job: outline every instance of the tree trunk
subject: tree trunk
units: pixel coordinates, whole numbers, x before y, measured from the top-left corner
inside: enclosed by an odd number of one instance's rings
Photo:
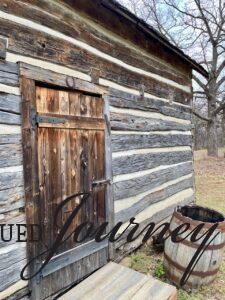
[[[217,127],[217,123],[215,119],[213,118],[211,122],[209,122],[207,127],[208,139],[208,146],[207,148],[208,152],[208,156],[218,157],[218,144]]]
[[[217,124],[217,117],[212,115],[214,114],[212,113],[216,107],[216,98],[215,98],[208,100],[208,113],[210,119],[211,119],[210,123],[209,121],[207,127],[208,141],[208,145],[207,149],[208,153],[208,156],[218,157],[218,143]]]
[[[223,142],[223,147],[225,147],[225,108],[223,111],[222,124],[222,128]]]

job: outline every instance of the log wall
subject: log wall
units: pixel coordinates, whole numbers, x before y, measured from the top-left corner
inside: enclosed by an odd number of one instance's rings
[[[99,69],[99,84],[108,88],[109,97],[112,150],[112,160],[115,220],[126,222],[134,215],[143,224],[150,220],[160,221],[168,216],[178,203],[187,203],[194,200],[192,150],[191,97],[191,67],[169,54],[165,56],[150,52],[98,24],[94,21],[56,1],[38,0],[1,0],[0,5],[0,36],[4,37],[1,44],[0,79],[0,212],[1,223],[25,223],[21,135],[20,97],[18,61],[60,74],[72,76],[91,82],[93,69]],[[19,291],[23,291],[27,283],[20,281],[19,273],[26,259],[26,244],[17,243],[15,239],[7,243],[0,241],[0,298],[2,299]],[[122,245],[124,241],[119,241],[118,246]]]
[[[27,283],[20,280],[20,272],[22,268],[26,263],[26,243],[16,243],[16,225],[13,225],[11,229],[9,227],[3,227],[3,224],[25,224],[25,215],[23,211],[24,205],[24,192],[23,177],[22,156],[21,133],[21,124],[20,107],[21,101],[19,87],[19,83],[18,64],[5,61],[0,61],[0,217],[1,229],[0,252],[0,297],[1,299],[17,291],[25,288]],[[10,232],[12,229],[12,238],[10,241]],[[3,239],[8,241],[4,243]]]

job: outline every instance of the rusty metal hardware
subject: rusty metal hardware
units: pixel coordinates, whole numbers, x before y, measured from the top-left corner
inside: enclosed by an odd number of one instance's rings
[[[30,114],[30,119],[31,125],[33,128],[37,126],[37,124],[42,123],[59,124],[64,124],[68,121],[64,118],[48,116],[45,116],[37,114],[33,109]]]
[[[97,180],[92,182],[92,188],[93,188],[109,184],[111,184],[111,180],[109,179],[100,179],[102,180]]]

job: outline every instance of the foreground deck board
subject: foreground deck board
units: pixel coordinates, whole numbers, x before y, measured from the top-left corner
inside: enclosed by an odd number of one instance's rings
[[[71,300],[69,299],[78,300],[118,300],[131,300],[129,299],[138,300],[140,299],[145,300],[177,300],[177,292],[175,287],[164,283],[150,276],[147,276],[133,270],[112,262],[107,264],[107,265],[100,269],[61,297],[60,300]]]

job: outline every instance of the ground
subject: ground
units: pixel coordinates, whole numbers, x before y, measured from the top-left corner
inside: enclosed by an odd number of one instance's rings
[[[220,158],[208,158],[205,150],[197,151],[195,154],[195,172],[196,198],[197,204],[213,208],[225,214],[225,166],[224,149],[221,149],[220,154]],[[169,281],[165,278],[163,264],[162,265],[163,258],[163,254],[156,254],[154,250],[146,246],[145,246],[124,259],[121,264],[123,264],[145,274],[153,275],[163,281],[167,282]],[[195,290],[188,292],[180,289],[179,292],[178,300],[225,300],[225,251],[224,254],[224,260],[216,279],[211,285]]]

